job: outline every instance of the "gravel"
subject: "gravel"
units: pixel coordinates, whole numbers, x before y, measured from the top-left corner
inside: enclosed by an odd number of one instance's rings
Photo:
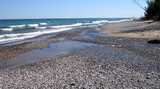
[[[131,66],[130,68],[125,66],[126,64],[121,61],[109,61],[105,63],[100,63],[96,62],[97,59],[93,57],[87,57],[79,55],[74,55],[70,56],[60,57],[53,60],[49,59],[46,61],[30,65],[18,67],[18,68],[4,70],[0,72],[0,87],[3,89],[159,89],[160,87],[160,74],[155,72],[147,73],[142,73],[135,71],[134,71]]]

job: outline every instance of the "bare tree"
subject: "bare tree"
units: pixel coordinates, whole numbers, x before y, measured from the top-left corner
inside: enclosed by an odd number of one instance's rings
[[[133,0],[134,3],[139,7],[145,11],[145,7],[142,6],[139,2],[139,0]],[[148,0],[143,0],[146,2]]]

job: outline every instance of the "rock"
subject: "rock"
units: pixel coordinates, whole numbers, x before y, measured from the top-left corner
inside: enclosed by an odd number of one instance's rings
[[[71,83],[70,86],[75,86],[75,83]]]
[[[151,77],[149,76],[147,76],[146,79],[151,79]]]
[[[154,39],[156,40],[151,40],[146,43],[153,44],[160,44],[160,40]]]

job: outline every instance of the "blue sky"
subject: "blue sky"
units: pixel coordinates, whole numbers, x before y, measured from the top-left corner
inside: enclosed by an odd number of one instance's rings
[[[94,17],[138,17],[143,16],[144,11],[136,5],[133,1],[134,0],[0,0],[0,19],[10,19],[33,18],[75,18]],[[144,6],[145,5],[144,0],[137,0],[141,2],[139,3]]]

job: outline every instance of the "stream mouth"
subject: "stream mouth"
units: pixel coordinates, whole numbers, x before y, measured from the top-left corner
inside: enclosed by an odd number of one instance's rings
[[[0,69],[3,69],[11,67],[23,65],[36,63],[41,61],[48,60],[50,58],[54,59],[55,57],[63,55],[66,55],[74,51],[79,51],[79,50],[94,46],[97,44],[95,44],[82,42],[76,41],[59,41],[61,42],[54,43],[50,43],[46,48],[34,49],[31,51],[17,55],[15,58],[11,59],[1,60],[0,63]]]

